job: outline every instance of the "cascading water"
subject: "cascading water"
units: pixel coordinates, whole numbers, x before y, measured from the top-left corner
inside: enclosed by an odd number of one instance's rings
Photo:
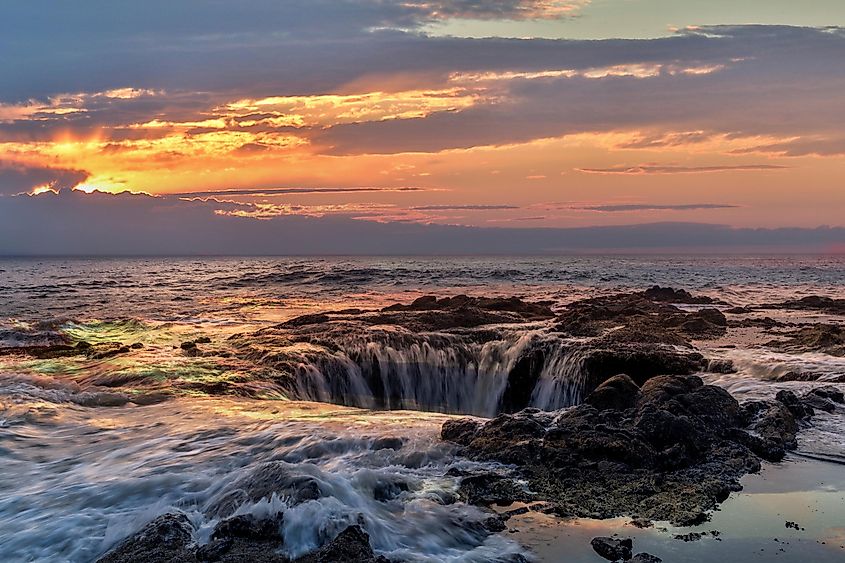
[[[416,334],[397,327],[379,327],[365,332],[351,331],[332,339],[331,347],[325,342],[297,343],[286,349],[285,361],[279,362],[278,349],[271,364],[281,370],[291,372],[293,377],[288,387],[294,398],[336,403],[365,408],[405,409],[493,416],[499,412],[518,410],[529,406],[550,410],[578,404],[586,390],[587,378],[583,365],[584,350],[571,343],[551,336],[541,330],[504,331],[498,338],[480,342],[473,341],[472,335]]]

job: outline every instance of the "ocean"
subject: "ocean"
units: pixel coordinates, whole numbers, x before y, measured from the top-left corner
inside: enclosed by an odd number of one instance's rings
[[[317,548],[351,523],[363,524],[377,553],[403,561],[501,561],[520,552],[547,561],[550,538],[569,533],[549,524],[542,533],[525,523],[522,533],[485,533],[476,524],[490,515],[483,509],[457,500],[459,473],[497,465],[465,459],[455,445],[439,439],[441,424],[459,414],[488,418],[502,411],[505,380],[528,348],[539,343],[551,350],[526,405],[550,411],[578,404],[589,390],[570,339],[552,333],[548,321],[503,327],[495,338],[482,341],[462,333],[414,335],[396,327],[377,327],[378,339],[347,333],[339,347],[311,334],[307,342],[277,332],[281,322],[328,311],[374,311],[426,295],[508,297],[547,302],[556,312],[581,299],[668,285],[717,300],[721,309],[780,303],[809,296],[845,297],[845,256],[581,256],[568,257],[0,258],[0,493],[0,558],[4,561],[92,561],[158,515],[178,507],[195,525],[197,543],[207,542],[218,519],[211,509],[234,484],[263,464],[274,463],[319,482],[325,496],[294,506],[279,497],[243,501],[235,513],[265,514],[285,506],[284,554],[294,559]],[[702,373],[705,382],[722,386],[740,399],[770,398],[781,389],[800,391],[823,382],[845,388],[845,358],[822,351],[793,351],[766,346],[770,337],[752,327],[730,330],[724,337],[694,343],[707,358],[732,362],[732,373]],[[841,470],[845,457],[842,409],[821,415],[803,433],[792,460]],[[805,520],[816,543],[795,541],[778,559],[832,561],[843,558],[841,523],[807,513]],[[673,561],[723,560],[722,546],[755,554],[768,530],[725,535],[706,557],[698,548],[672,549]],[[842,323],[842,317],[822,311],[776,309],[755,314],[788,323]],[[840,485],[797,484],[815,492],[843,497]],[[25,351],[60,346],[68,354],[38,356]],[[383,381],[374,388],[371,363],[377,360]],[[102,353],[68,353],[82,342]],[[589,561],[592,554],[572,551],[571,561]],[[781,538],[799,535],[781,530]]]

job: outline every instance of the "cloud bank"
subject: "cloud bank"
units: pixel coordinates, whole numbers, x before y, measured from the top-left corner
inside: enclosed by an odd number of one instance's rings
[[[65,191],[58,193],[0,198],[0,255],[162,255],[441,254],[536,254],[614,251],[733,251],[760,250],[845,251],[845,228],[789,229],[745,229],[694,223],[663,223],[608,227],[593,227],[562,229],[486,228],[356,220],[344,215],[308,217],[298,215],[278,216],[267,220],[218,214],[219,202],[125,194],[118,195]],[[38,225],[38,236],[33,236],[32,225]]]

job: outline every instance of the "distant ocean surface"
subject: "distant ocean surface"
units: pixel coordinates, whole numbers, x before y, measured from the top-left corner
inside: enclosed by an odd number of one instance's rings
[[[227,350],[232,335],[248,335],[303,314],[352,308],[373,309],[427,295],[518,296],[530,301],[549,300],[556,309],[578,299],[659,285],[680,288],[738,306],[775,303],[811,295],[845,298],[845,256],[680,256],[269,258],[0,258],[0,396],[0,561],[91,561],[158,515],[178,508],[188,514],[197,528],[197,542],[206,542],[217,521],[202,509],[255,468],[271,461],[318,480],[332,494],[285,511],[285,551],[292,558],[311,551],[352,523],[363,522],[377,552],[402,561],[494,562],[525,550],[506,534],[473,534],[488,513],[455,500],[459,473],[484,465],[463,458],[439,438],[440,426],[456,408],[436,412],[372,411],[301,400],[288,402],[273,385],[274,374],[254,358]],[[770,397],[779,389],[802,389],[817,382],[778,381],[776,377],[790,371],[815,373],[822,381],[836,382],[845,375],[845,358],[819,353],[789,353],[763,349],[739,332],[733,337],[699,345],[708,357],[729,359],[737,368],[734,374],[704,374],[706,381],[724,386],[739,398]],[[462,380],[500,377],[531,338],[539,338],[548,327],[531,325],[490,346],[459,348],[436,335],[423,345],[400,351],[382,343],[369,349],[400,369],[413,362],[425,377],[415,385],[425,386],[436,379],[454,400],[468,398]],[[800,455],[845,463],[842,417],[822,414],[801,437]],[[16,353],[14,348],[70,344],[136,344],[115,356],[42,358]],[[330,347],[317,354],[311,344],[293,343],[285,352],[302,360],[296,369],[308,382],[327,385],[317,360],[335,353]],[[152,390],[173,390],[171,399],[157,404],[129,403],[127,398]],[[399,480],[408,488],[389,503],[374,498],[374,491]],[[206,336],[208,355],[190,355],[180,344]],[[276,500],[240,506],[239,511],[260,514],[277,508]],[[378,440],[402,437],[402,448],[377,449]],[[340,350],[333,358],[353,372],[358,369]],[[578,395],[560,395],[549,405],[565,405]],[[811,322],[828,322],[822,315],[808,314]],[[384,335],[402,337],[400,329]]]
[[[719,298],[738,305],[776,301],[803,295],[842,293],[845,280],[845,256],[672,256],[655,256],[329,258],[58,258],[0,259],[0,320],[44,321],[53,318],[105,319],[138,317],[150,320],[187,322],[207,320],[238,323],[293,316],[304,310],[343,306],[371,306],[426,294],[518,295],[564,303],[587,296],[655,285],[672,286]]]

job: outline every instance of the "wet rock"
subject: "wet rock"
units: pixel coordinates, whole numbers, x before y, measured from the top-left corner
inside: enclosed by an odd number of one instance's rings
[[[527,410],[515,415],[500,415],[466,435],[471,437],[463,453],[474,459],[513,464],[532,492],[550,503],[549,512],[563,516],[605,518],[626,515],[645,520],[670,520],[681,526],[707,521],[707,512],[740,488],[739,477],[760,470],[760,459],[781,459],[786,448],[793,447],[798,425],[791,411],[782,402],[761,402],[757,405],[741,405],[721,387],[707,385],[697,376],[669,376],[649,378],[640,389],[628,378],[619,377],[580,405],[554,413],[537,413]],[[483,483],[479,493],[467,496],[470,502],[489,503],[494,495],[487,494],[488,483]],[[498,496],[507,498],[511,490]]]
[[[468,308],[476,308],[481,310],[516,313],[526,320],[540,320],[555,317],[547,303],[536,303],[526,302],[516,297],[502,298],[469,297],[464,294],[452,297],[438,298],[434,296],[422,296],[409,305],[395,304],[384,308],[383,311],[443,311]]]
[[[99,559],[97,563],[132,563],[143,562],[170,563],[180,563],[194,560],[194,555],[191,548],[193,529],[187,517],[181,513],[169,513],[158,517],[149,523],[141,530],[120,543]]]
[[[162,403],[170,399],[171,398],[171,394],[164,392],[151,392],[147,393],[142,393],[130,396],[130,401],[135,404],[140,406],[144,406]]]
[[[617,374],[627,374],[636,384],[641,384],[655,376],[668,374],[689,375],[703,370],[708,363],[700,353],[688,351],[682,351],[672,347],[657,345],[634,344],[605,346],[600,345],[588,345],[582,361],[582,365],[588,384],[586,389],[587,393],[595,388],[602,382]]]
[[[226,519],[217,524],[211,535],[211,540],[239,538],[258,540],[282,540],[280,529],[283,519],[283,514],[279,513],[275,518],[266,518],[260,519],[251,514],[238,515]]]
[[[493,505],[508,506],[516,502],[533,500],[532,496],[526,491],[524,487],[512,478],[492,473],[483,473],[464,477],[461,481],[459,488],[459,494],[470,504],[489,506]]]
[[[809,393],[823,397],[836,403],[842,404],[845,403],[845,392],[834,386],[829,385],[812,389]]]
[[[130,400],[128,396],[122,393],[102,392],[84,392],[73,396],[71,400],[81,406],[90,407],[119,407],[127,404]]]
[[[475,436],[477,431],[481,428],[482,424],[479,420],[466,419],[454,419],[446,421],[442,426],[441,431],[441,439],[453,442],[463,445],[468,445]]]
[[[828,398],[810,392],[801,397],[801,402],[804,407],[813,410],[819,410],[830,413],[834,412],[836,409],[836,404]]]
[[[585,402],[593,406],[599,410],[611,409],[622,410],[633,407],[639,398],[640,393],[639,388],[633,380],[627,375],[621,374],[612,377],[606,380],[600,385],[586,398]]]
[[[836,356],[845,356],[845,330],[842,326],[822,323],[798,329],[785,334],[786,340],[773,340],[765,345],[771,348],[791,352],[821,352]]]
[[[764,305],[760,308],[777,309],[804,310],[817,311],[834,315],[845,315],[845,299],[838,299],[822,296],[816,296],[814,295],[795,300],[789,300],[781,303]]]
[[[343,530],[335,539],[315,553],[296,560],[296,563],[390,563],[384,556],[376,556],[370,546],[368,534],[358,525],[352,525]]]
[[[633,556],[630,563],[662,563],[662,559],[653,555],[643,552],[644,553],[639,553]]]
[[[583,300],[572,303],[557,319],[557,330],[576,336],[603,336],[607,341],[625,343],[659,343],[677,346],[689,346],[688,338],[712,338],[724,335],[728,321],[718,309],[710,308],[692,312],[684,311],[665,301],[650,299],[646,293],[626,293]]]
[[[707,365],[706,371],[711,373],[728,374],[736,373],[737,371],[732,360],[726,359],[710,359]]]
[[[632,540],[629,538],[600,537],[596,537],[591,540],[591,545],[596,553],[602,557],[610,561],[627,561],[631,559],[632,555]]]
[[[681,289],[676,289],[669,287],[663,287],[656,285],[642,292],[644,297],[653,301],[662,302],[686,304],[713,304],[714,300],[710,297],[702,296],[693,297],[688,291]]]
[[[321,324],[329,322],[331,318],[328,314],[320,313],[315,314],[308,314],[299,316],[282,323],[280,326],[288,328],[294,328],[317,324]]]
[[[401,449],[405,442],[404,438],[394,437],[381,437],[373,441],[372,448],[373,450],[390,449],[396,451]]]
[[[259,466],[248,475],[226,488],[223,492],[210,502],[205,511],[208,516],[220,518],[224,518],[232,514],[239,506],[248,501],[253,503],[265,498],[271,498],[274,494],[280,498],[288,499],[292,506],[310,500],[318,499],[323,495],[318,482],[314,477],[298,472],[293,465],[280,461],[266,462]]]

